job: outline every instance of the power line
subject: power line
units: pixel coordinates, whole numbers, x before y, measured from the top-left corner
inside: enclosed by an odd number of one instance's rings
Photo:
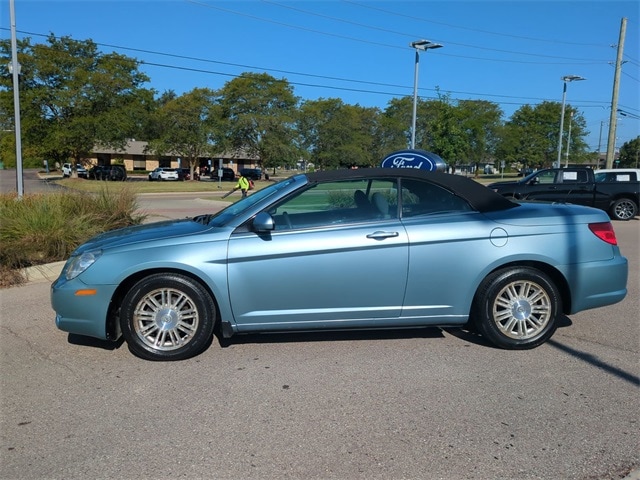
[[[271,0],[259,0],[263,3],[272,5],[299,12],[305,14],[360,27],[402,36],[409,38],[415,38],[421,36],[418,34],[410,34],[364,24],[352,21],[313,12],[289,5],[285,5]],[[524,52],[520,52],[500,49],[491,48],[456,42],[450,40],[434,39],[446,43],[449,45],[456,45],[474,49],[519,55],[546,58],[569,60],[577,60],[587,62],[592,62],[592,59],[578,59]],[[361,6],[353,2],[346,1],[345,3],[351,3]],[[605,61],[599,61],[595,63],[601,63]],[[415,17],[408,17],[415,20]]]
[[[282,26],[289,28],[331,37],[388,48],[407,50],[406,47],[393,44],[388,44],[366,40],[304,27],[300,25],[294,25],[222,7],[208,4],[195,0],[184,0],[185,2],[211,9]],[[599,60],[554,56],[487,48],[474,45],[462,44],[446,40],[446,44],[463,46],[467,48],[473,48],[511,54],[559,60],[556,62],[537,62],[508,59],[494,59],[488,58],[456,55],[448,53],[438,53],[444,56],[479,60],[511,63],[534,64],[561,64],[568,65],[567,60],[575,62],[570,64],[578,65],[595,64],[605,63],[609,60]],[[410,36],[404,32],[395,32],[341,19],[324,16],[325,18],[331,18],[335,20],[377,30],[381,30],[403,36],[408,38]],[[312,12],[307,12],[303,10],[288,6],[283,7],[305,12],[311,15],[323,16]],[[274,2],[266,2],[281,6],[283,6]]]
[[[588,44],[580,42],[561,41],[555,40],[545,39],[507,34],[474,28],[467,27],[425,19],[414,15],[407,15],[376,7],[369,5],[365,5],[355,1],[349,0],[340,0],[344,3],[355,5],[359,7],[374,10],[376,10],[388,15],[392,15],[413,20],[417,20],[422,22],[445,26],[447,27],[503,37],[517,39],[533,41],[549,43],[571,45],[587,46],[607,48],[610,46],[609,45],[597,44]]]
[[[254,71],[265,71],[283,74],[327,80],[390,88],[411,89],[412,87],[404,85],[392,84],[305,73],[229,62],[225,62],[189,56],[169,53],[105,43],[96,43],[98,46],[134,52],[192,61],[237,67]],[[546,98],[514,96],[508,95],[446,90],[451,94],[489,98],[510,99],[519,101],[496,101],[502,105],[526,105],[531,102],[550,101]],[[393,92],[342,87],[319,84],[304,83],[288,80],[290,84],[298,86],[320,88],[333,90],[399,97],[408,95]],[[217,71],[157,63],[144,60],[138,60],[144,65],[229,77],[235,78],[240,75]],[[582,108],[588,108],[594,106],[600,107],[608,101],[576,100],[574,106]],[[33,32],[19,31],[20,34],[47,38],[52,36]],[[422,96],[420,98],[436,98]],[[1,26],[0,30],[7,30]],[[457,97],[456,101],[463,100]],[[425,89],[435,91],[435,89]]]

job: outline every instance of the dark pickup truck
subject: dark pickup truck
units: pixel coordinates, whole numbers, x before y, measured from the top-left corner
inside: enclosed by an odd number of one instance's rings
[[[640,194],[640,170],[635,169],[602,170],[596,171],[586,167],[576,168],[544,169],[532,173],[518,181],[497,182],[487,186],[504,196],[520,200],[529,200],[570,203],[594,207],[608,212],[611,218],[619,220],[629,220],[638,215],[638,209]]]

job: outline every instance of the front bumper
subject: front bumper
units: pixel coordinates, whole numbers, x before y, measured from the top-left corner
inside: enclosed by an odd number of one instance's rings
[[[107,323],[110,306],[117,285],[103,285],[95,286],[87,285],[77,279],[69,281],[60,276],[51,286],[50,298],[52,307],[56,314],[55,322],[58,329],[69,333],[93,337],[105,340],[116,340],[110,335]],[[96,293],[92,295],[77,295],[78,290],[95,289]]]

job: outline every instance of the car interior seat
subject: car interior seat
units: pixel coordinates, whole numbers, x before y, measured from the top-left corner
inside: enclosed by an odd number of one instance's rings
[[[389,205],[387,200],[383,194],[379,192],[377,192],[372,195],[372,203],[376,208],[376,209],[382,216],[382,218],[387,218],[389,215]]]
[[[357,208],[361,211],[369,214],[373,212],[374,210],[372,205],[369,201],[366,194],[361,190],[356,190],[354,193],[354,201]]]

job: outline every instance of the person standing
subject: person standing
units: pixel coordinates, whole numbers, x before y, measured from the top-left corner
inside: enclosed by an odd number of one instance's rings
[[[238,189],[240,189],[242,193],[243,198],[247,196],[247,192],[249,189],[250,183],[249,185],[249,180],[241,174],[239,175],[238,181],[235,187],[234,186],[234,191]]]

